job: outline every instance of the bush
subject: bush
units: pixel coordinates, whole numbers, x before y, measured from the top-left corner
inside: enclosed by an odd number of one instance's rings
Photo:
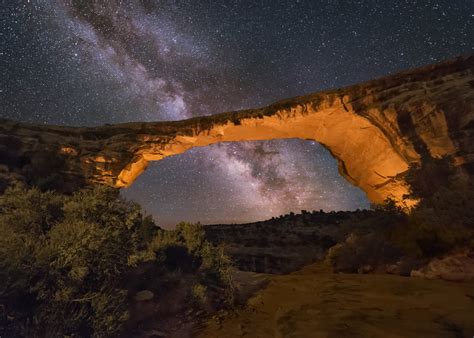
[[[329,249],[326,260],[332,267],[334,272],[340,272],[353,273],[361,271],[366,268],[372,270],[381,265],[395,262],[400,255],[400,250],[386,239],[384,235],[380,233],[375,232],[361,235],[353,233],[347,238],[345,242],[337,244]]]
[[[201,284],[196,284],[192,287],[191,294],[191,298],[194,304],[199,307],[204,307],[208,301],[207,296],[207,287]]]
[[[428,199],[440,188],[449,186],[453,171],[453,167],[451,159],[448,157],[444,157],[440,159],[427,156],[422,158],[421,164],[415,164],[411,166],[405,178],[411,188],[410,197],[416,199]]]
[[[159,231],[150,244],[148,250],[148,259],[155,259],[163,263],[168,269],[173,270],[177,269],[189,273],[199,273],[202,283],[206,285],[228,289],[232,289],[232,282],[230,276],[230,272],[232,265],[230,258],[224,254],[223,247],[215,247],[206,240],[202,225],[182,222],[176,226],[176,229],[172,231]]]
[[[150,219],[142,216],[139,206],[121,199],[116,190],[100,187],[84,190],[68,196],[38,190],[16,187],[8,189],[0,199],[0,301],[7,314],[0,325],[5,336],[109,336],[117,334],[128,317],[127,291],[123,286],[122,275],[130,269],[129,258],[140,255],[140,248],[146,247],[156,227]]]
[[[449,158],[424,160],[423,165],[410,168],[407,181],[412,185],[411,198],[421,198],[420,202],[411,212],[407,220],[394,230],[391,235],[394,242],[403,249],[406,254],[421,257],[431,257],[443,255],[457,247],[468,246],[470,241],[474,238],[473,234],[474,226],[474,185],[472,180],[461,175],[457,171],[452,165]]]

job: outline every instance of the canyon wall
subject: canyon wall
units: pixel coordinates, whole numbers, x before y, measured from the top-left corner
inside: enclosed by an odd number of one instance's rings
[[[182,153],[194,147],[208,146],[213,143],[296,138],[317,141],[326,147],[338,161],[341,175],[365,191],[372,202],[380,202],[389,197],[406,204],[402,196],[410,190],[403,176],[411,164],[419,162],[426,156],[439,157],[450,154],[457,165],[472,173],[474,157],[474,54],[341,89],[330,90],[280,101],[266,107],[169,122],[129,123],[96,127],[72,127],[29,124],[0,119],[0,190],[17,180],[32,184],[51,184],[62,191],[71,191],[88,184],[104,184],[119,188],[129,186],[146,168],[149,162]]]

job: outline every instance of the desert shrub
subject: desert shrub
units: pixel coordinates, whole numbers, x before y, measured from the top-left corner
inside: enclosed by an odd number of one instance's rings
[[[207,242],[206,242],[201,251],[202,261],[202,270],[206,283],[219,286],[224,287],[226,292],[230,292],[225,295],[232,297],[232,287],[233,289],[231,273],[232,262],[229,256],[225,254],[223,245],[216,247]],[[228,300],[231,301],[230,297]]]
[[[191,299],[194,304],[199,307],[204,307],[208,300],[207,297],[207,289],[205,285],[200,284],[196,284],[192,287],[191,292]]]
[[[327,255],[327,261],[335,272],[341,272],[354,273],[360,271],[366,267],[372,270],[378,266],[396,261],[400,254],[400,250],[394,245],[386,239],[384,235],[379,232],[360,234],[353,233],[347,238],[345,242],[340,243],[330,248]]]
[[[420,202],[411,212],[406,221],[394,230],[391,235],[394,242],[403,249],[406,254],[422,257],[430,257],[442,255],[457,247],[468,245],[473,238],[474,222],[474,185],[471,180],[458,173],[451,163],[449,157],[440,159],[426,159],[421,165],[410,168],[407,178],[412,187],[410,197],[415,198],[420,198]]]
[[[145,260],[156,260],[169,271],[179,271],[186,274],[193,274],[198,283],[206,287],[206,293],[218,293],[224,298],[223,302],[228,305],[233,305],[233,297],[234,293],[231,275],[232,261],[224,252],[223,246],[214,246],[205,239],[205,234],[202,225],[182,222],[176,226],[175,230],[168,231],[160,230],[150,243]]]
[[[229,275],[232,264],[230,258],[224,254],[223,247],[216,247],[210,244],[205,238],[205,234],[202,225],[182,222],[176,226],[176,229],[171,231],[159,231],[150,243],[149,250],[152,254],[151,257],[168,265],[170,269],[184,269],[188,272],[199,271],[201,276],[206,284],[213,284],[217,286],[226,287],[230,286],[230,282]]]
[[[377,266],[394,262],[401,256],[401,249],[390,240],[389,234],[395,229],[405,222],[407,217],[402,210],[398,208],[392,200],[388,200],[383,204],[375,206],[369,217],[361,219],[357,217],[352,217],[345,220],[340,223],[341,233],[343,237],[342,241],[329,249],[326,260],[335,272],[343,272],[354,273],[366,268],[375,269]]]
[[[417,207],[413,209],[406,222],[402,224],[391,233],[392,240],[408,254],[423,257],[431,257],[441,255],[448,252],[454,248],[467,245],[474,238],[473,234],[474,226],[474,185],[469,182],[454,182],[446,186],[440,187],[432,196],[421,201]]]
[[[453,168],[451,159],[448,157],[444,157],[440,159],[429,157],[431,156],[425,156],[422,160],[420,164],[412,164],[405,178],[411,188],[410,195],[413,198],[428,199],[437,191],[442,187],[447,187],[450,183],[450,179],[452,175]]]
[[[0,199],[1,223],[9,228],[15,233],[36,238],[46,234],[49,229],[63,217],[63,199],[60,195],[50,192],[43,193],[37,189],[25,189],[19,186],[17,186],[6,190]]]
[[[188,249],[191,253],[196,253],[200,252],[205,244],[207,243],[205,239],[204,229],[200,223],[194,224],[185,222],[181,222],[176,226],[176,230],[177,240],[185,244]]]
[[[80,191],[69,197],[50,192],[42,192],[36,188],[28,189],[16,187],[8,189],[0,198],[0,295],[0,302],[7,316],[1,319],[0,329],[5,336],[108,336],[117,334],[128,317],[127,291],[123,286],[122,276],[130,269],[130,257],[141,255],[139,249],[148,245],[155,227],[150,219],[142,216],[138,205],[122,200],[115,189],[100,187]]]

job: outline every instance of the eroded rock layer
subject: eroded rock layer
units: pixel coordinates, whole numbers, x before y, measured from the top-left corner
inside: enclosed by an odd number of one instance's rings
[[[352,86],[283,100],[266,107],[169,122],[129,123],[96,127],[70,127],[27,124],[6,120],[0,120],[0,181],[5,186],[16,180],[25,181],[30,184],[51,184],[64,191],[70,191],[87,184],[104,184],[118,188],[128,186],[144,171],[150,161],[158,161],[166,157],[182,153],[192,148],[222,142],[295,138],[314,140],[322,144],[338,159],[340,171],[345,178],[365,191],[372,202],[380,202],[389,197],[402,201],[409,188],[404,179],[404,174],[411,163],[418,162],[425,156],[439,157],[445,155],[453,156],[457,164],[469,169],[474,164],[474,54]]]

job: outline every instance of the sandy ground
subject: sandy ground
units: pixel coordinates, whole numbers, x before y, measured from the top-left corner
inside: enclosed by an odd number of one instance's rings
[[[383,275],[331,274],[316,264],[293,274],[272,277],[267,287],[250,298],[245,308],[209,320],[198,336],[207,338],[216,337],[228,338],[235,337],[332,337],[338,338],[353,337],[474,337],[474,283],[459,283],[436,280],[424,280],[399,276]]]

